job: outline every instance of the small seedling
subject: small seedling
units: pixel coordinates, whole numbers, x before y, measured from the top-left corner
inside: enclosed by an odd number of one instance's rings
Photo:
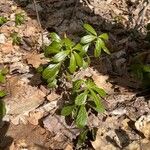
[[[86,68],[90,63],[90,59],[88,55],[88,50],[90,45],[94,42],[95,46],[94,55],[96,57],[100,56],[101,52],[101,50],[105,51],[107,54],[111,54],[105,45],[105,44],[104,40],[108,40],[108,35],[105,33],[98,36],[95,30],[92,26],[88,24],[84,24],[84,27],[89,34],[80,39],[80,43],[77,43],[77,44],[71,40],[67,37],[66,36],[62,39],[55,33],[50,33],[50,35],[52,43],[44,49],[44,52],[45,56],[49,58],[50,56],[50,65],[46,68],[44,69],[42,73],[42,77],[47,80],[48,86],[49,87],[51,88],[56,86],[57,84],[57,79],[56,79],[61,70],[63,70],[63,72],[68,72],[72,74],[81,68]]]
[[[108,34],[106,33],[104,33],[100,35],[98,35],[94,28],[90,25],[88,24],[84,24],[84,27],[88,34],[88,35],[85,36],[81,38],[81,43],[84,44],[89,44],[87,45],[91,44],[90,45],[93,43],[95,47],[94,51],[94,55],[95,57],[99,57],[101,54],[102,49],[105,53],[110,54],[109,50],[108,49],[105,44],[105,41],[108,40]]]
[[[0,26],[1,26],[7,22],[7,18],[2,16],[0,16]]]
[[[88,115],[88,109],[92,108],[91,109],[101,113],[105,111],[104,107],[102,103],[101,99],[106,96],[106,92],[102,89],[96,86],[96,84],[90,79],[86,80],[78,80],[73,83],[73,86],[72,97],[74,97],[73,103],[70,105],[66,106],[62,109],[61,113],[63,116],[67,116],[71,115],[75,121],[76,125],[80,128],[82,128],[87,125]]]
[[[131,71],[134,76],[139,80],[142,81],[143,86],[146,87],[150,87],[150,65],[145,63],[144,62],[143,58],[145,54],[140,54],[142,55],[138,55],[133,58],[133,61],[130,68],[131,68]]]
[[[51,33],[50,35],[52,40],[52,43],[48,46],[46,47],[44,52],[46,57],[54,56],[51,59],[51,64],[45,69],[44,70],[42,74],[42,77],[47,80],[49,88],[50,87],[54,87],[57,83],[56,76],[57,78],[58,73],[60,73],[60,68],[61,70],[64,65],[64,69],[72,74],[78,69],[82,67],[84,67],[89,63],[87,58],[89,58],[87,54],[86,54],[88,47],[86,46],[81,45],[80,43],[76,44],[68,38],[66,37],[62,39],[55,33]]]
[[[11,35],[12,40],[12,44],[15,45],[20,45],[21,43],[21,36],[20,38],[17,32],[13,32]]]
[[[6,97],[6,92],[2,90],[0,90],[0,119],[4,116],[6,111],[4,102],[3,101],[2,99],[5,95]],[[1,84],[5,83],[5,75],[6,75],[8,71],[7,68],[2,68],[4,69],[0,70],[0,83],[3,83]]]
[[[25,16],[21,13],[17,13],[16,15],[15,13],[15,25],[17,26],[23,24],[25,20]]]

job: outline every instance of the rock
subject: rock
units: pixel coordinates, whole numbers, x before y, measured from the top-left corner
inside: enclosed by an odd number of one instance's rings
[[[135,123],[135,126],[138,131],[142,132],[147,139],[150,139],[150,115],[145,115],[141,116]]]
[[[28,73],[29,71],[29,66],[22,62],[14,62],[14,63],[10,65],[10,74],[14,74],[14,72],[17,73],[21,73],[19,74],[24,73]]]
[[[0,44],[4,44],[6,40],[6,38],[4,34],[0,34]]]
[[[126,147],[125,150],[149,150],[150,146],[150,141],[149,141],[145,139],[141,139],[143,140],[134,141],[130,144],[128,144],[130,145]]]
[[[126,114],[126,109],[124,108],[118,108],[120,109],[116,109],[111,112],[111,114],[121,116],[125,114]]]
[[[74,126],[70,126],[66,124],[66,121],[64,116],[62,116],[54,114],[55,115],[50,115],[46,117],[43,121],[44,127],[51,132],[57,135],[58,137],[58,138],[62,136],[65,137],[67,137],[72,140],[73,139],[77,137],[78,134],[79,136],[79,129],[75,128]]]

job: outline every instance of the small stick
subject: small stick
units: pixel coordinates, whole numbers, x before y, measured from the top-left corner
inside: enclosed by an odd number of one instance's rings
[[[41,29],[42,43],[42,47],[44,42],[42,41],[44,41],[43,38],[43,34],[42,27],[40,19],[39,14],[36,3],[36,0],[33,0],[33,2],[35,9],[38,23]]]

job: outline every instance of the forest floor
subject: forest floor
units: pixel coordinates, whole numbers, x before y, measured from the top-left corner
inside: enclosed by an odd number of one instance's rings
[[[91,77],[98,86],[102,88],[107,92],[107,96],[104,101],[106,112],[97,116],[93,114],[89,117],[88,124],[89,128],[96,128],[97,132],[94,139],[89,137],[88,143],[79,149],[112,150],[149,150],[150,144],[150,90],[142,88],[140,81],[135,79],[130,72],[130,65],[134,56],[139,55],[143,57],[144,63],[150,63],[150,43],[144,39],[147,33],[146,26],[150,21],[150,2],[145,0],[36,0],[36,4],[29,0],[0,0],[0,16],[8,17],[9,21],[0,26],[0,68],[6,67],[10,70],[6,76],[6,83],[1,85],[0,89],[6,89],[7,95],[4,99],[7,112],[0,124],[0,150],[51,150],[58,150],[56,149],[70,150],[77,149],[75,140],[80,132],[72,126],[67,125],[63,117],[55,113],[59,106],[62,100],[62,93],[57,93],[53,90],[48,89],[41,79],[39,74],[36,71],[40,64],[44,64],[48,62],[44,56],[41,48],[43,44],[48,44],[51,42],[48,36],[50,32],[55,32],[61,35],[65,34],[76,41],[84,34],[83,23],[89,23],[100,33],[109,33],[108,47],[112,55],[108,56],[104,55],[100,58],[93,59],[91,64],[88,68],[77,73],[78,78]],[[25,17],[24,23],[18,26],[15,25],[15,14],[23,13]],[[11,36],[14,32],[18,33],[18,36],[22,38],[19,45],[13,45]]]

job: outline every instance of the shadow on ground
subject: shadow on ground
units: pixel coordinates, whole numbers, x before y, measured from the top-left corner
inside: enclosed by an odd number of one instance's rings
[[[114,85],[118,85],[124,87],[133,89],[137,89],[138,85],[135,80],[130,78],[130,76],[128,72],[130,63],[131,63],[131,58],[137,54],[141,54],[146,51],[145,61],[149,61],[147,57],[149,57],[150,44],[144,40],[145,35],[136,28],[131,27],[133,22],[132,11],[131,7],[134,7],[134,3],[127,4],[128,8],[128,17],[129,21],[122,23],[120,18],[119,22],[115,17],[112,19],[105,8],[103,13],[100,9],[103,6],[91,6],[87,1],[83,1],[81,4],[79,0],[61,0],[63,1],[55,0],[42,0],[35,4],[38,11],[41,25],[44,31],[52,32],[54,31],[62,35],[64,32],[73,39],[78,40],[84,33],[82,26],[83,26],[83,23],[88,23],[92,25],[100,33],[104,32],[109,33],[110,39],[108,45],[109,48],[112,53],[111,57],[103,55],[101,58],[96,59],[96,58],[92,59],[91,65],[98,71],[103,74],[109,75],[110,79],[109,79]],[[34,3],[32,1],[28,0],[23,1],[19,0],[14,0],[16,4],[27,12],[28,16],[34,19],[37,19],[37,15]]]
[[[88,23],[92,25],[100,33],[104,32],[109,33],[110,39],[108,43],[108,46],[113,55],[107,56],[103,55],[102,58],[93,59],[91,64],[98,72],[109,76],[109,81],[115,86],[119,86],[127,88],[133,91],[138,92],[139,86],[134,79],[130,78],[129,69],[130,62],[132,57],[138,54],[146,52],[144,57],[146,62],[149,62],[150,60],[147,60],[150,54],[150,45],[145,39],[145,35],[138,29],[132,28],[132,12],[130,8],[133,7],[134,3],[129,5],[128,13],[129,21],[124,24],[120,21],[116,20],[111,20],[110,16],[107,12],[98,10],[99,6],[90,6],[92,5],[87,6],[86,0],[82,3],[78,0],[40,0],[36,5],[39,15],[41,24],[43,31],[56,32],[61,35],[65,32],[69,36],[77,41],[80,36],[84,35],[84,31],[82,27],[83,23]],[[34,18],[32,19],[37,19],[37,14],[35,10],[33,2],[29,0],[21,1],[23,0],[14,0],[18,7],[20,7],[26,11],[29,17]],[[120,131],[116,131],[119,137]],[[4,130],[3,137],[6,132]]]

